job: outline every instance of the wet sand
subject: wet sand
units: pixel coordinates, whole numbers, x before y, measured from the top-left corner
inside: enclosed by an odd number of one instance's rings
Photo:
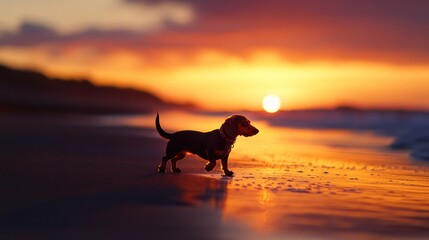
[[[157,174],[156,169],[166,143],[152,129],[136,126],[118,126],[103,124],[91,117],[21,117],[0,117],[0,139],[1,149],[0,188],[2,199],[0,221],[0,239],[144,239],[148,238],[165,239],[295,239],[423,239],[429,235],[429,169],[427,165],[411,162],[405,153],[382,150],[390,139],[365,133],[333,132],[316,132],[281,128],[273,130],[268,126],[261,126],[264,135],[251,139],[239,138],[232,153],[230,164],[236,174],[234,178],[223,177],[218,167],[211,173],[204,173],[204,162],[193,156],[189,156],[178,164],[185,171],[180,174]],[[339,138],[349,139],[344,146],[333,146]]]
[[[410,159],[406,151],[391,151],[387,147],[393,138],[374,134],[370,132],[361,132],[330,130],[315,130],[276,128],[267,126],[268,137],[258,139],[256,144],[252,141],[242,141],[237,144],[237,166],[239,175],[233,179],[228,187],[229,192],[224,215],[247,222],[254,228],[261,232],[283,236],[291,234],[315,238],[340,239],[423,239],[429,237],[429,169],[427,163]],[[248,209],[244,213],[238,210]]]
[[[217,180],[186,174],[157,174],[156,169],[164,147],[164,141],[149,136],[154,132],[144,129],[113,127],[94,127],[91,119],[75,118],[20,117],[16,118],[2,117],[0,124],[1,163],[0,174],[0,192],[1,198],[0,239],[165,239],[174,237],[176,239],[219,239],[234,232],[235,228],[229,228],[229,224],[222,221],[221,212],[217,211],[213,206],[224,200],[226,192],[225,185]]]

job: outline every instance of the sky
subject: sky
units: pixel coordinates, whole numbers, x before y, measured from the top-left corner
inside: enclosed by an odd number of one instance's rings
[[[168,101],[183,103],[192,103],[210,110],[259,110],[264,96],[274,94],[281,98],[283,110],[351,105],[366,108],[396,108],[429,110],[429,27],[429,1],[421,0],[311,0],[179,0],[175,1],[151,0],[90,0],[82,1],[60,0],[0,0],[0,63],[15,67],[37,69],[50,76],[70,78],[89,78],[94,84],[137,88],[151,92]]]

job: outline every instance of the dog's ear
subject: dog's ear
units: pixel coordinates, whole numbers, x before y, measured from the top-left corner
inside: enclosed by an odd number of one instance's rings
[[[234,115],[226,119],[222,126],[223,128],[223,129],[227,135],[233,137],[233,136],[237,136],[238,129],[237,128],[236,116]]]
[[[250,121],[248,120],[247,119],[247,118],[241,115],[234,115],[234,119],[236,126],[241,125],[239,124],[243,125],[243,123],[247,122],[245,121]]]

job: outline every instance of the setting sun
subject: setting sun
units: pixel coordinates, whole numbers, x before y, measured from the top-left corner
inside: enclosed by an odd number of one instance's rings
[[[264,110],[269,113],[273,113],[277,112],[280,108],[281,105],[279,97],[278,97],[274,95],[267,95],[263,100],[262,105]]]

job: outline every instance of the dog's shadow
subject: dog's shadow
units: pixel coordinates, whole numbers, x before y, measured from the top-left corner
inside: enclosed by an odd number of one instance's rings
[[[89,218],[96,218],[107,212],[129,207],[146,208],[150,208],[151,206],[165,208],[186,207],[195,207],[203,203],[207,203],[220,211],[224,208],[227,192],[227,185],[231,178],[225,177],[221,179],[199,178],[197,185],[192,177],[184,180],[183,175],[178,175],[172,174],[168,176],[157,174],[149,177],[154,184],[127,189],[109,190],[93,194],[82,194],[72,197],[51,198],[39,201],[24,207],[5,210],[0,217],[0,230],[50,229],[60,227],[72,226],[84,222]],[[145,217],[143,213],[141,218]],[[147,212],[150,215],[154,214]]]
[[[206,202],[210,204],[214,207],[219,210],[223,210],[225,205],[227,194],[227,186],[232,180],[232,178],[228,176],[222,175],[222,178],[219,180],[210,182],[210,181],[207,182],[204,191],[200,194],[198,195],[198,199],[201,201]]]

